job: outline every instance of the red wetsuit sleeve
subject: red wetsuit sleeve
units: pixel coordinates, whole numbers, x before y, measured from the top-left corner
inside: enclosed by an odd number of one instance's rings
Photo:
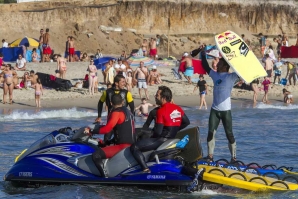
[[[111,115],[110,115],[106,125],[101,128],[100,127],[99,134],[106,134],[112,131],[114,127],[118,124],[120,124],[124,122],[125,118],[125,114],[122,112],[112,112]]]

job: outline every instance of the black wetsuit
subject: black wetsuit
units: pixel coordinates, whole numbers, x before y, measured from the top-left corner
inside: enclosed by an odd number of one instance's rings
[[[111,99],[114,94],[120,94],[122,97],[124,101],[124,105],[125,107],[129,106],[132,113],[133,110],[134,112],[134,102],[132,98],[127,95],[130,94],[131,97],[131,94],[128,91],[124,89],[116,90],[114,87],[110,88],[105,91],[104,92],[98,103],[98,117],[101,117],[103,105],[104,101],[105,102],[108,108],[108,113],[110,113],[112,109]],[[108,139],[109,140],[110,140],[113,134],[113,131],[110,132],[112,133],[106,134],[105,133],[104,140],[106,143]]]
[[[174,138],[179,130],[183,129],[190,124],[189,118],[185,115],[183,110],[179,106],[170,103],[166,103],[160,107],[157,111],[156,118],[156,126],[154,130],[153,138],[149,138],[141,140],[137,142],[130,147],[132,153],[137,162],[141,165],[142,169],[144,170],[148,168],[146,164],[145,158],[142,152],[153,150],[155,150],[163,143],[168,139]]]

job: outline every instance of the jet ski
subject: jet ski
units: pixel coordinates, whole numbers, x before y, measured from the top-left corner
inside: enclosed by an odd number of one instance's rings
[[[193,176],[182,173],[183,167],[187,162],[194,162],[202,157],[202,150],[199,135],[199,130],[197,127],[184,130],[177,133],[175,139],[170,139],[166,141],[157,149],[153,151],[143,152],[151,173],[143,173],[131,153],[129,148],[124,149],[111,158],[103,160],[103,169],[106,176],[101,176],[92,159],[92,154],[99,146],[98,140],[90,135],[85,133],[83,126],[82,128],[74,130],[70,128],[65,128],[54,131],[32,144],[29,148],[24,150],[15,160],[15,164],[11,168],[4,177],[4,181],[10,181],[22,186],[31,186],[46,184],[80,183],[89,184],[117,184],[122,185],[126,184],[143,185],[164,185],[171,186],[186,187],[193,183]],[[176,147],[177,145],[185,136],[189,136],[189,140],[184,148]]]

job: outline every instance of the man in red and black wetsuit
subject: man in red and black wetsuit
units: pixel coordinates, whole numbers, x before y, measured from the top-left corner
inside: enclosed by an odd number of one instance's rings
[[[172,99],[172,92],[168,87],[164,86],[160,86],[155,96],[156,104],[162,106],[157,110],[156,117],[156,123],[153,135],[151,138],[144,139],[137,142],[131,145],[130,149],[133,155],[136,160],[141,166],[144,172],[151,173],[146,164],[144,154],[143,156],[142,152],[158,149],[157,148],[168,139],[176,138],[175,137],[178,131],[184,128],[190,124],[190,122],[188,118],[180,107],[176,105],[171,103]]]
[[[108,117],[107,124],[99,129],[99,134],[106,134],[114,130],[115,146],[108,146],[97,150],[92,154],[92,158],[96,166],[100,172],[101,176],[105,176],[104,172],[102,168],[102,159],[111,158],[116,154],[123,149],[128,147],[135,142],[135,128],[134,123],[133,116],[129,110],[123,105],[124,102],[121,95],[115,94],[111,97],[111,101],[113,108],[110,113]]]

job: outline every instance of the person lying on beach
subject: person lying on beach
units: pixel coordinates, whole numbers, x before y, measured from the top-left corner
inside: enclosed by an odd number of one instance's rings
[[[284,103],[290,104],[293,103],[294,99],[293,101],[293,95],[290,93],[292,92],[290,92],[284,88],[282,91],[283,91],[284,98],[283,102],[284,100]]]
[[[148,109],[149,109],[150,106],[155,106],[150,103],[147,103],[146,98],[142,98],[141,102],[142,100],[142,103],[134,109],[136,110],[134,111],[137,111],[137,115],[141,117],[145,117],[144,118],[148,117],[149,113]]]

